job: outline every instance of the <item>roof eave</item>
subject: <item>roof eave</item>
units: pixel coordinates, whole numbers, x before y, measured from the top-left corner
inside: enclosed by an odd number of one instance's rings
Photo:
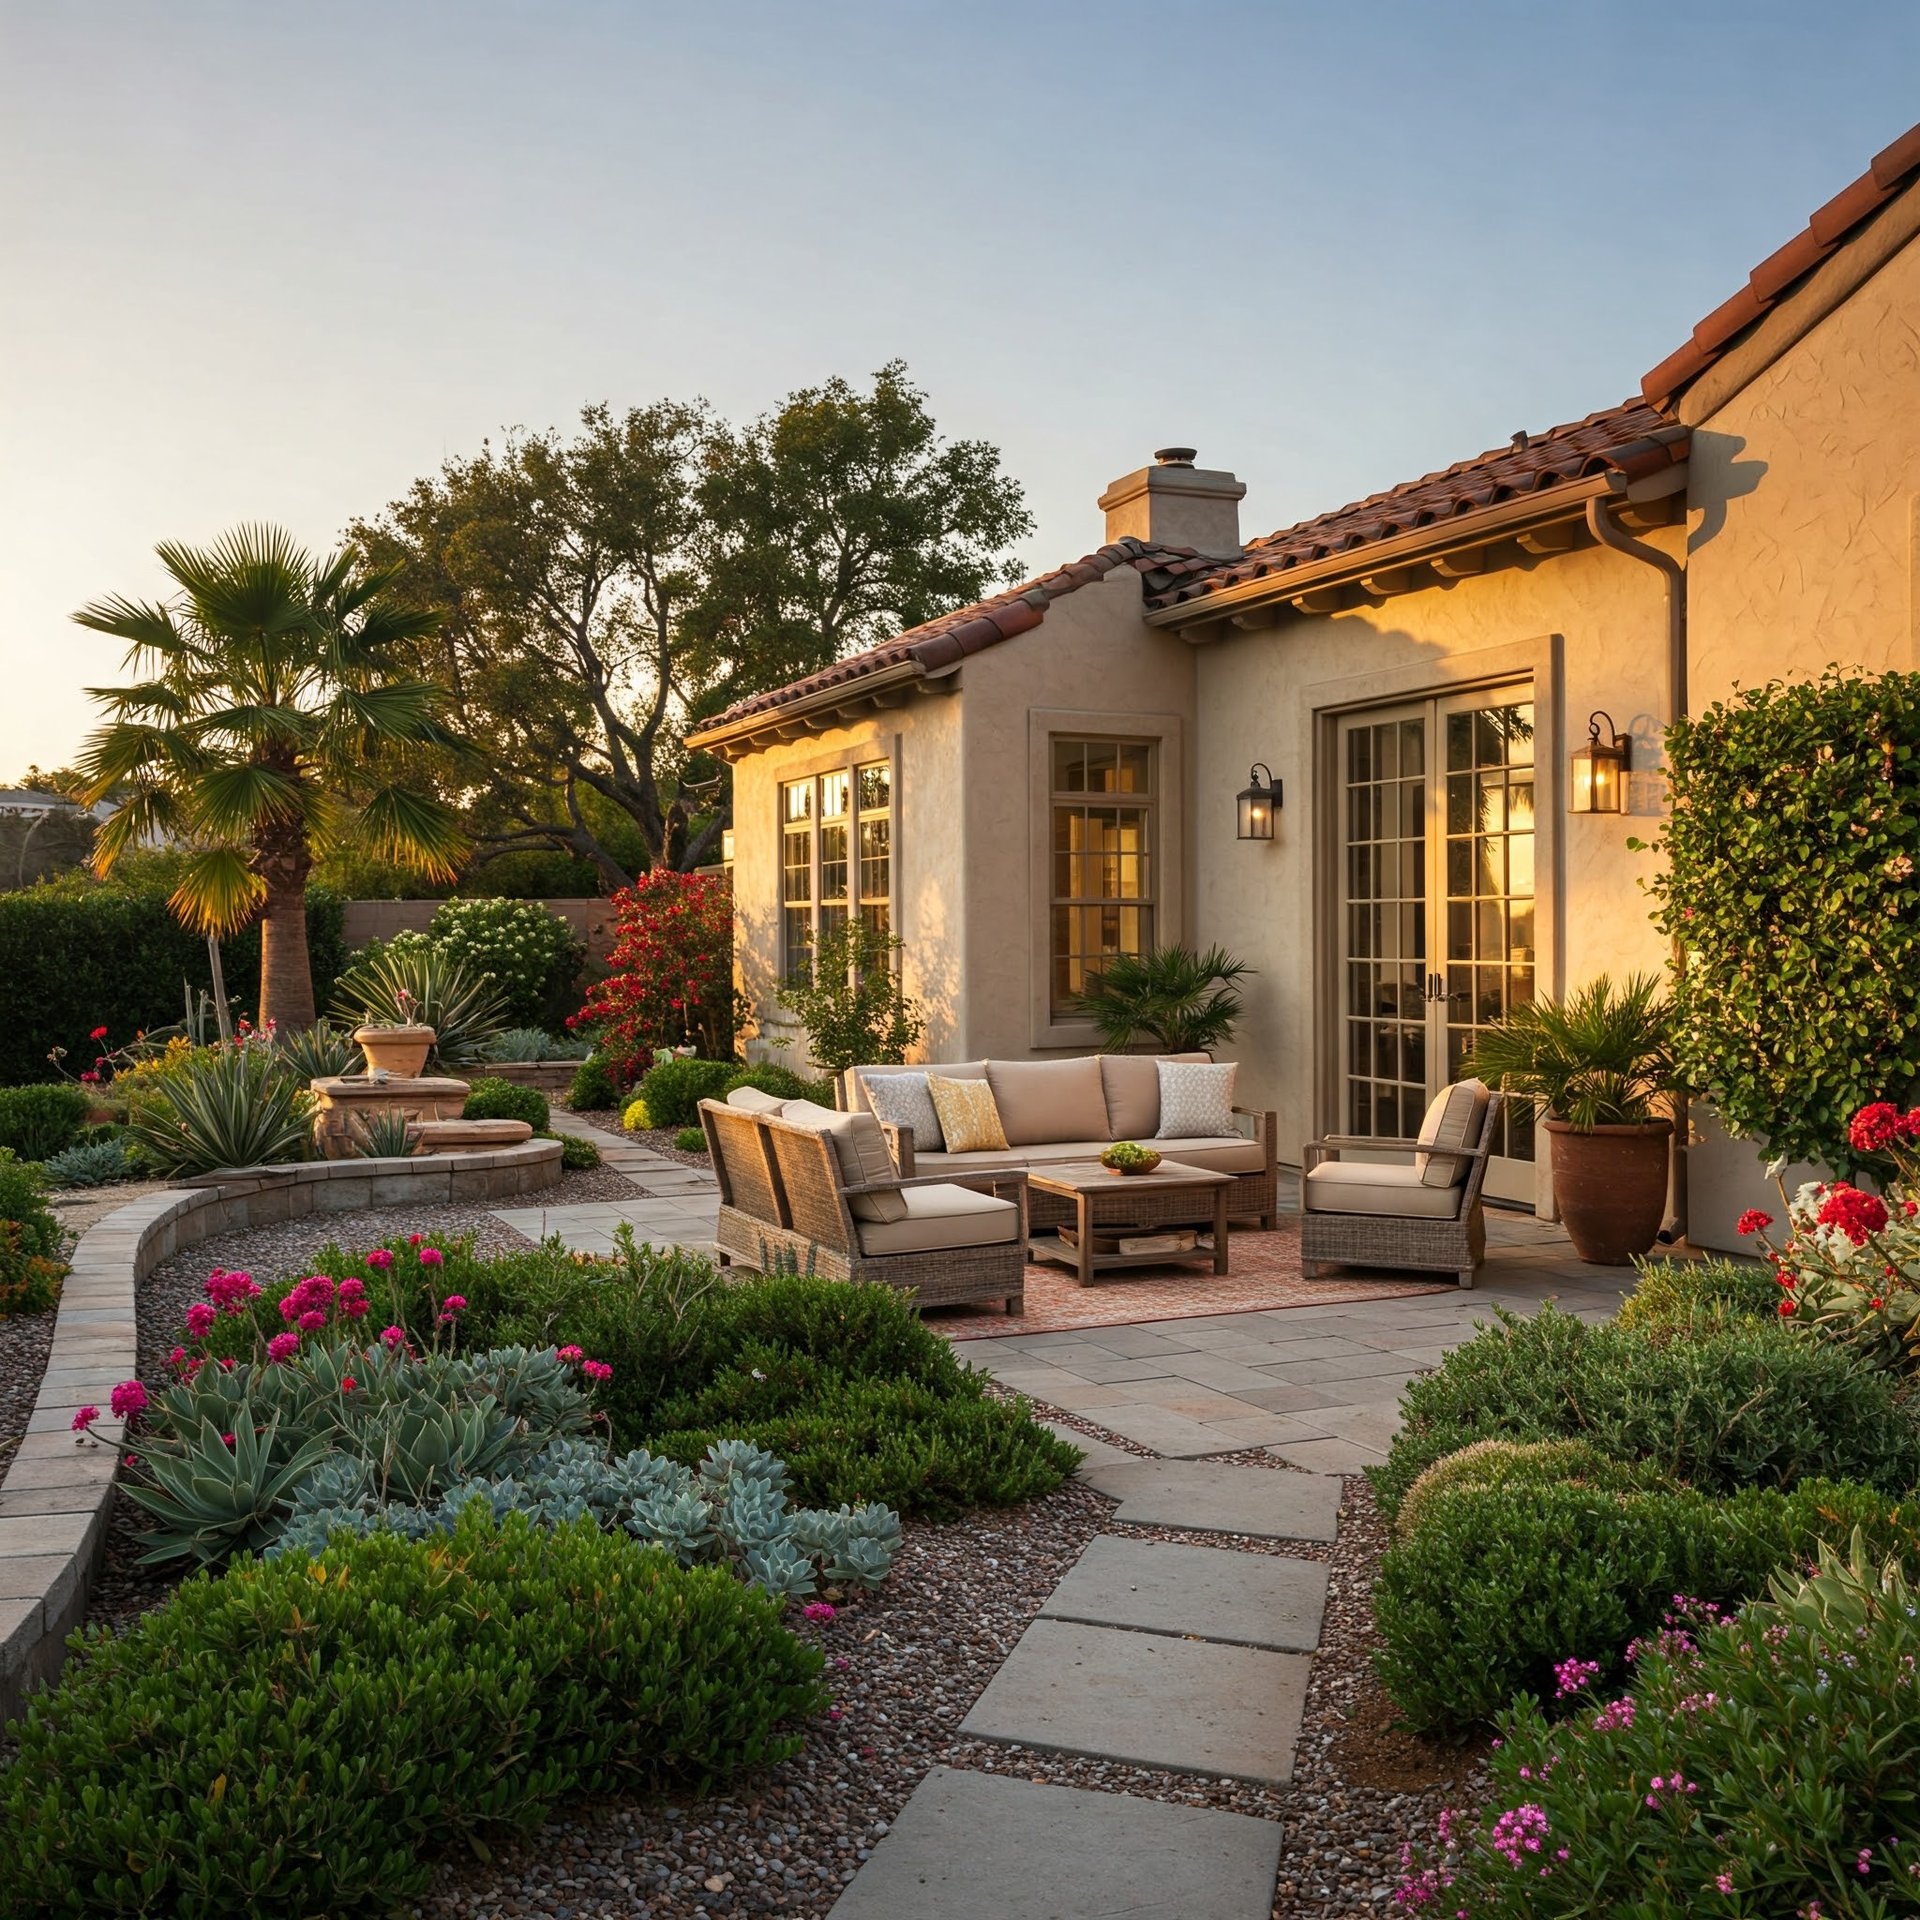
[[[688,734],[685,745],[730,763],[768,747],[902,702],[917,692],[945,688],[945,675],[932,675],[916,660],[908,659],[852,680],[828,687],[783,705],[742,716],[733,721]]]

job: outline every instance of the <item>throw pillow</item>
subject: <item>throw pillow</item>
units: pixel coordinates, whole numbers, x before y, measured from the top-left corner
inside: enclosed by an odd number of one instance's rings
[[[946,1152],[1007,1151],[1008,1143],[990,1084],[984,1080],[956,1080],[929,1072],[926,1083],[938,1116]]]
[[[928,1075],[924,1072],[859,1074],[860,1086],[871,1112],[888,1126],[911,1129],[915,1154],[942,1151],[945,1145],[939,1118],[928,1089]]]
[[[897,1174],[878,1121],[872,1114],[839,1112],[802,1099],[786,1102],[779,1117],[787,1123],[827,1135],[836,1153],[845,1185],[857,1185],[894,1179]],[[855,1218],[876,1222],[897,1222],[908,1217],[909,1206],[898,1190],[850,1195],[848,1205]]]
[[[1159,1126],[1154,1137],[1163,1139],[1232,1136],[1238,1131],[1232,1110],[1236,1063],[1195,1064],[1162,1059],[1156,1062],[1159,1081]]]
[[[1490,1090],[1476,1078],[1451,1084],[1430,1103],[1417,1137],[1421,1145],[1464,1149],[1478,1134]],[[1463,1182],[1468,1164],[1462,1160],[1419,1153],[1414,1156],[1414,1165],[1423,1186],[1446,1188]]]

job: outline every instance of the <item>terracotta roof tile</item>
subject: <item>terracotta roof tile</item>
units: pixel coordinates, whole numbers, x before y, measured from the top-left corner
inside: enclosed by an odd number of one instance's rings
[[[1155,606],[1175,605],[1444,522],[1479,509],[1538,493],[1612,468],[1634,479],[1685,458],[1685,438],[1662,413],[1640,401],[1633,401],[1488,452],[1249,543],[1242,558],[1189,569],[1153,593]]]
[[[1158,546],[1127,538],[981,602],[942,615],[863,652],[851,655],[788,685],[746,698],[705,722],[691,736],[694,740],[758,714],[773,712],[908,662],[929,673],[940,671],[977,652],[1040,626],[1050,603],[1128,564],[1141,574],[1147,592],[1211,564],[1193,549]]]
[[[1753,270],[1745,287],[1703,319],[1685,344],[1647,373],[1641,385],[1644,398],[1653,405],[1666,406],[1724,352],[1735,339],[1892,198],[1907,187],[1920,169],[1920,125],[1913,127],[1877,155],[1868,170],[1812,214],[1805,228]]]

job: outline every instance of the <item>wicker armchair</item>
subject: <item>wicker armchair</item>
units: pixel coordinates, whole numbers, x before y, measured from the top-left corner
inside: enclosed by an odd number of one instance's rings
[[[1419,1140],[1331,1136],[1308,1143],[1303,1152],[1301,1244],[1302,1273],[1311,1278],[1322,1263],[1452,1272],[1462,1288],[1471,1288],[1485,1251],[1485,1230],[1482,1191],[1501,1112],[1503,1096],[1478,1089],[1483,1098],[1459,1145],[1445,1145],[1431,1137],[1447,1094],[1435,1102]],[[1415,1161],[1403,1167],[1392,1163],[1342,1161],[1342,1151],[1425,1156],[1431,1169],[1450,1168],[1450,1177],[1441,1185]],[[1464,1083],[1448,1092],[1455,1095],[1479,1083]]]
[[[709,1100],[700,1103],[701,1120],[720,1187],[717,1239],[721,1261],[767,1271],[787,1256],[801,1269],[837,1279],[878,1283],[912,1291],[920,1307],[1001,1300],[1010,1315],[1022,1313],[1029,1228],[1025,1171],[849,1181],[832,1136],[816,1129]],[[856,1205],[864,1195],[897,1194],[906,1204],[906,1218],[886,1223],[861,1217]]]

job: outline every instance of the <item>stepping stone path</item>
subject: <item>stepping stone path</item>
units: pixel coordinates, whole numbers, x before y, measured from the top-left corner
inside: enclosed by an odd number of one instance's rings
[[[1289,1780],[1328,1586],[1325,1563],[1232,1548],[1099,1535],[1088,1543],[961,1724],[963,1736],[1150,1767],[1281,1785]],[[941,1767],[924,1780],[831,1912],[837,1920],[1270,1920],[1281,1847],[1280,1827],[1260,1818]],[[1265,1540],[1333,1540],[1343,1488],[1339,1478],[1194,1460],[1142,1459],[1058,1425],[1054,1430],[1089,1453],[1080,1477],[1119,1503],[1116,1521]]]

